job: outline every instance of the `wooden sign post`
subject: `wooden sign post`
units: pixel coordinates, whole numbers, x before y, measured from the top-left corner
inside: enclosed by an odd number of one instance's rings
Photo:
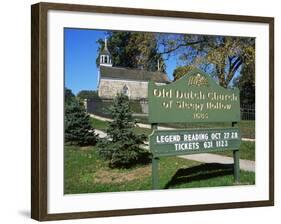
[[[224,88],[216,84],[210,76],[199,70],[193,70],[182,78],[168,85],[160,85],[150,82],[148,87],[149,117],[149,121],[153,130],[152,134],[149,137],[149,144],[152,155],[152,185],[153,189],[159,189],[158,174],[158,168],[159,158],[165,156],[173,156],[222,151],[230,150],[233,151],[234,167],[234,174],[235,182],[239,182],[239,149],[241,141],[241,135],[239,129],[233,126],[240,121],[240,101],[238,89],[230,90]],[[157,123],[175,123],[178,122],[198,123],[203,122],[229,122],[230,127],[226,128],[192,129],[182,130],[157,130]]]

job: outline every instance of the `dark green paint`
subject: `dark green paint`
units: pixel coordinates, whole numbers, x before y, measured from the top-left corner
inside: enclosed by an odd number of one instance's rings
[[[167,130],[154,130],[153,132],[149,137],[149,143],[151,151],[154,157],[171,156],[185,155],[190,154],[212,152],[219,151],[232,150],[236,150],[240,148],[241,138],[239,128],[231,128],[216,129],[207,129]],[[202,137],[198,140],[192,138],[193,136],[196,137],[196,135]]]
[[[155,157],[157,158],[153,157],[152,160],[152,183],[153,189],[159,189],[159,185],[158,170],[159,158]]]
[[[208,74],[196,69],[174,82],[166,85],[157,85],[153,82],[149,82],[148,89],[149,117],[149,123],[191,122],[235,122],[240,121],[240,105],[239,90],[237,89],[232,90],[226,89],[218,85]],[[227,96],[225,100],[214,98],[215,94],[218,96]],[[185,92],[186,99],[183,97]]]
[[[154,156],[153,155],[152,162],[152,183],[153,189],[158,189],[159,187],[158,169],[159,158],[158,158]],[[155,124],[151,124],[151,127],[153,130],[157,130],[158,127],[157,124],[153,123]]]
[[[240,172],[239,157],[239,150],[235,150],[233,151],[234,167],[234,175],[235,183],[239,183],[240,179]]]
[[[229,150],[233,150],[234,168],[234,175],[235,183],[239,183],[240,178],[239,157],[239,149],[241,142],[241,137],[239,129],[234,127],[220,129],[216,128],[210,129],[206,129],[174,130],[157,130],[157,125],[153,123],[152,127],[154,131],[149,137],[149,145],[153,156],[152,159],[152,185],[153,189],[159,189],[158,173],[158,169],[159,157],[168,156],[174,156],[203,153],[206,153]],[[175,144],[192,146],[191,148],[183,150],[177,150],[180,148],[175,146]],[[195,144],[197,148],[192,148]]]
[[[149,114],[149,121],[154,132],[149,136],[149,143],[152,154],[152,189],[159,189],[158,166],[159,158],[165,156],[175,156],[191,154],[215,152],[219,151],[232,150],[234,162],[233,166],[235,183],[239,183],[240,178],[239,157],[239,148],[241,141],[241,137],[239,129],[234,127],[237,122],[240,121],[240,106],[239,89],[232,90],[221,87],[207,74],[199,70],[195,69],[175,82],[165,85],[158,85],[149,81],[148,90]],[[157,130],[157,123],[171,123],[175,122],[187,122],[191,123],[208,122],[232,122],[232,127],[220,129],[200,129],[178,130]],[[205,137],[199,139],[185,138],[185,136],[198,134]],[[170,136],[175,136],[172,141],[164,140]],[[212,138],[213,135],[218,138]]]

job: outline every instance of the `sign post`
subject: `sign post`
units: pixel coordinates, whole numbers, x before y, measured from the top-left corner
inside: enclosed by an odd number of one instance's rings
[[[233,126],[240,120],[240,106],[239,89],[232,90],[226,89],[220,86],[208,75],[198,69],[192,71],[178,80],[168,85],[160,85],[150,82],[148,87],[149,117],[149,121],[153,130],[152,134],[149,137],[149,144],[152,155],[152,189],[159,189],[158,174],[158,168],[159,158],[165,156],[174,156],[201,153],[223,151],[229,150],[233,151],[234,166],[233,166],[235,183],[239,183],[239,149],[241,141],[241,137],[239,129]],[[192,129],[180,130],[157,130],[157,123],[176,123],[178,122],[198,123],[205,122],[230,122],[232,127],[224,128]]]
[[[240,179],[240,174],[239,169],[240,171],[239,164],[239,151],[238,149],[233,151],[234,165],[234,175],[235,183],[239,183]]]
[[[234,177],[235,183],[239,183],[240,179],[240,172],[239,157],[240,159],[239,152],[239,147],[238,150],[233,150],[233,154],[234,166]],[[238,122],[232,122],[232,127],[234,127],[237,123]]]
[[[158,167],[159,159],[158,157],[154,157],[154,156],[153,154],[152,161],[152,183],[153,189],[157,189],[159,188],[158,173]],[[151,126],[153,130],[157,130],[157,124],[151,124]]]

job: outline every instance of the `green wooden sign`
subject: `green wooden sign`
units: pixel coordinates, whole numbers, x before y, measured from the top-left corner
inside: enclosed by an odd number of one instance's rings
[[[216,128],[210,129],[170,130],[154,130],[152,134],[149,137],[149,143],[150,147],[153,157],[172,156],[200,153],[231,150],[238,150],[240,145],[241,139],[240,132],[238,128],[231,127],[229,128],[218,129]]]
[[[238,128],[233,127],[240,119],[240,104],[239,89],[232,90],[226,89],[218,85],[210,76],[199,70],[195,69],[175,82],[165,85],[149,82],[148,89],[149,121],[152,124],[153,132],[149,137],[149,143],[150,149],[153,155],[152,160],[152,185],[153,189],[159,189],[158,167],[159,157],[168,156],[176,156],[189,154],[213,152],[218,151],[233,150],[233,162],[234,178],[237,184],[239,181],[239,149],[241,141],[240,132]],[[219,129],[220,128],[200,129],[174,130],[157,130],[157,123],[172,123],[175,122],[186,122],[190,123],[209,122],[232,122],[232,127]]]
[[[166,85],[158,85],[152,82],[149,83],[148,88],[149,120],[150,123],[160,123],[183,122],[235,122],[240,121],[240,103],[239,90],[237,89],[232,90],[226,89],[220,86],[208,75],[201,71],[196,69],[174,82]]]

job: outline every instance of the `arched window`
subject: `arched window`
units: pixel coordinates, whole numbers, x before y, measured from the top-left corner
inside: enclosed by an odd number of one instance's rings
[[[129,90],[127,86],[125,85],[123,88],[122,93],[127,96],[129,96]]]
[[[105,63],[107,63],[108,56],[105,56],[104,64]]]

